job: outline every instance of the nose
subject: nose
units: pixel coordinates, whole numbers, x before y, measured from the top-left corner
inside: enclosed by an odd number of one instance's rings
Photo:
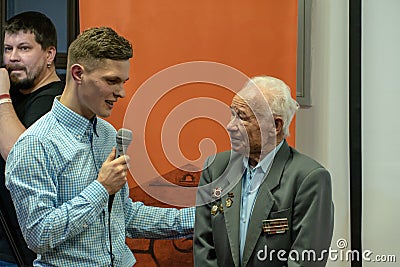
[[[20,57],[18,51],[18,49],[12,49],[12,50],[8,52],[10,53],[5,53],[5,57],[9,56],[8,57],[10,62],[16,62],[20,61]]]
[[[226,127],[229,132],[237,131],[238,129],[238,120],[235,115],[234,117],[233,115],[232,115],[230,120]]]
[[[122,84],[121,86],[119,86],[118,90],[115,90],[117,91],[113,94],[117,97],[123,98],[127,95],[126,94],[125,90]]]

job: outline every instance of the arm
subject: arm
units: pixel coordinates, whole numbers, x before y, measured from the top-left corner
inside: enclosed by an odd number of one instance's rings
[[[128,186],[126,185],[123,189],[125,192],[125,221],[127,233],[127,237],[132,238],[168,239],[174,239],[192,236],[193,232],[194,219],[195,211],[194,207],[178,209],[174,208],[163,208],[144,205],[142,202],[133,202],[128,193]]]
[[[12,103],[4,103],[0,105],[0,153],[5,161],[12,147],[17,140],[20,135],[25,131],[25,128],[20,121],[17,116],[14,110]],[[8,73],[5,68],[0,68],[0,95],[5,94],[9,94],[10,84]]]
[[[294,240],[291,250],[297,250],[301,256],[303,251],[315,251],[317,261],[307,261],[308,255],[307,252],[304,260],[300,257],[300,262],[288,260],[288,266],[292,267],[303,266],[325,266],[332,237],[333,227],[333,209],[332,196],[331,179],[328,171],[322,168],[318,168],[309,173],[300,186],[294,201],[293,222],[293,236]],[[318,259],[322,256],[325,259]],[[326,252],[322,253],[323,249]]]
[[[55,163],[46,149],[36,137],[26,136],[19,140],[10,153],[7,161],[6,170],[6,186],[10,191],[17,213],[19,223],[25,239],[30,248],[37,253],[41,254],[54,248],[85,230],[81,225],[91,225],[102,211],[108,200],[108,191],[97,181],[93,181],[76,196],[67,202],[63,203],[59,203],[58,196],[58,171]]]
[[[194,262],[194,266],[202,267],[205,266],[218,266],[215,250],[213,239],[211,221],[211,209],[210,204],[205,204],[196,207],[195,224],[194,238],[193,242]],[[199,184],[199,187],[207,184],[212,182],[208,170],[209,169],[205,167],[209,165],[209,164],[207,159],[202,172]],[[200,190],[197,195],[197,202],[202,203],[201,198],[201,193],[205,193]]]

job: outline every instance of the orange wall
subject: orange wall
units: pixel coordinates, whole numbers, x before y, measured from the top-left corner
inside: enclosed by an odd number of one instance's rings
[[[161,71],[176,64],[192,61],[207,61],[218,62],[233,67],[250,77],[263,74],[282,78],[291,88],[295,96],[297,41],[297,0],[286,1],[266,0],[239,1],[215,0],[192,1],[184,0],[167,1],[153,0],[140,1],[134,0],[82,0],[80,4],[80,17],[81,29],[96,26],[108,26],[113,28],[132,42],[134,49],[134,56],[131,62],[130,80],[126,84],[127,97],[119,102],[108,119],[117,129],[123,126],[134,130],[134,145],[142,144],[146,148],[149,159],[160,175],[180,166],[168,161],[163,150],[162,134],[163,128],[162,124],[175,107],[190,99],[195,100],[201,97],[220,100],[225,106],[230,104],[234,91],[221,86],[204,83],[193,83],[165,89],[166,94],[157,101],[151,98],[152,93],[157,94],[158,90],[144,87],[148,91],[139,97],[135,94],[146,80]],[[230,115],[226,112],[226,121],[214,121],[210,119],[199,118],[183,124],[179,136],[175,136],[171,142],[181,147],[179,149],[187,159],[203,161],[206,155],[213,152],[229,149],[229,139],[223,127]],[[214,140],[215,146],[204,150],[203,156],[198,148],[199,141],[207,137]],[[133,169],[143,167],[148,159],[141,153],[136,152]],[[155,85],[159,88],[166,84],[174,84],[174,80],[163,78]],[[207,109],[209,106],[194,102],[192,109]],[[293,121],[289,143],[294,144],[295,125]],[[140,109],[141,105],[151,104],[153,108],[149,111]],[[128,104],[135,98],[135,108]],[[205,75],[212,76],[214,72]]]

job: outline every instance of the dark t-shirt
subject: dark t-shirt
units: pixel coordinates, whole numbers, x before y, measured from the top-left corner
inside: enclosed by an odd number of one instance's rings
[[[45,114],[51,109],[55,96],[61,95],[65,85],[64,82],[59,81],[50,83],[27,95],[22,94],[18,91],[10,91],[11,96],[14,108],[19,119],[26,128],[33,124],[37,120]],[[2,213],[6,220],[9,230],[13,234],[13,238],[26,265],[27,264],[32,265],[33,260],[36,259],[36,254],[28,249],[23,237],[18,223],[14,206],[9,192],[5,186],[5,162],[1,156],[0,159],[0,205]],[[0,260],[17,263],[6,236],[1,225],[0,226]]]

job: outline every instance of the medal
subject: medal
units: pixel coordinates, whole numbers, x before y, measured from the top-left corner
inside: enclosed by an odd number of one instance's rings
[[[223,214],[224,213],[223,206],[221,203],[220,206],[218,208],[220,213]]]
[[[217,205],[213,205],[211,209],[211,213],[212,215],[216,215],[216,214],[218,210],[218,206]]]
[[[218,188],[213,189],[212,196],[214,198],[220,198],[222,193],[222,188],[220,187],[216,187]]]
[[[233,202],[234,201],[230,198],[228,198],[225,203],[227,208],[231,207],[231,206]]]

